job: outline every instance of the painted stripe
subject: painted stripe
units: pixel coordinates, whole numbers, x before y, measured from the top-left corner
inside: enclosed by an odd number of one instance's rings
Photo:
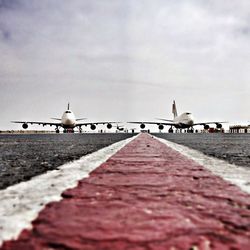
[[[52,201],[58,201],[62,199],[61,194],[65,190],[76,186],[79,180],[88,177],[90,173],[137,136],[135,136],[113,144],[88,155],[84,156],[78,160],[65,164],[57,169],[35,177],[28,181],[11,186],[4,190],[0,191],[0,246],[4,240],[15,239],[23,229],[27,229],[31,228],[31,221],[35,219],[40,211],[44,208],[46,204]]]
[[[199,151],[190,148],[167,140],[156,137],[155,138],[157,139],[168,146],[177,151],[208,169],[213,173],[221,177],[225,180],[228,181],[233,184],[236,185],[242,190],[248,193],[250,193],[250,169],[239,166],[232,164],[229,163],[223,160],[218,159],[214,157],[208,156]]]

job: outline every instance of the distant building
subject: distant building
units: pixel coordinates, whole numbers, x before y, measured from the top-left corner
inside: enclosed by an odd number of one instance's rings
[[[240,125],[233,125],[235,126],[230,126],[229,128],[229,132],[232,133],[250,133],[250,125],[246,126]]]

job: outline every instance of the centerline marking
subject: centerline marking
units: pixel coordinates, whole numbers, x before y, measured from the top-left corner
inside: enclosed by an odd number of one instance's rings
[[[77,186],[78,181],[88,177],[90,173],[98,167],[131,141],[138,136],[133,136],[133,137],[120,141],[80,158],[80,159],[62,165],[56,170],[49,171],[41,175],[36,176],[28,181],[19,183],[9,187],[4,190],[0,190],[0,247],[3,241],[17,238],[20,233],[23,229],[29,229],[32,227],[31,222],[36,218],[38,214],[49,202],[62,200],[61,193],[67,189]]]

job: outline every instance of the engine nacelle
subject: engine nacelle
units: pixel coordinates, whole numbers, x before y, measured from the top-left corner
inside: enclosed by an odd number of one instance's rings
[[[221,129],[222,128],[222,124],[218,123],[216,123],[216,127],[217,129]]]
[[[164,126],[161,124],[159,124],[158,128],[160,129],[158,130],[163,130]]]
[[[209,125],[205,124],[204,127],[205,130],[207,130],[211,127]]]
[[[144,129],[145,128],[145,124],[142,123],[140,126],[141,129]]]
[[[96,129],[96,125],[95,124],[91,124],[90,128],[92,129],[90,130],[95,130]]]
[[[27,129],[28,128],[28,124],[27,123],[23,123],[22,125],[23,129]]]
[[[171,133],[173,133],[173,129],[171,128],[169,128],[168,132]]]
[[[112,124],[110,123],[108,123],[107,126],[108,129],[111,129],[112,128]]]

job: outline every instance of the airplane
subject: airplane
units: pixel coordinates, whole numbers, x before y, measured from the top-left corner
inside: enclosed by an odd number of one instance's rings
[[[61,127],[65,130],[62,132],[66,133],[70,132],[74,133],[74,129],[76,126],[79,130],[79,133],[82,133],[82,126],[90,126],[91,131],[96,129],[96,125],[101,124],[107,124],[107,128],[110,129],[112,128],[112,123],[115,123],[113,122],[90,122],[76,123],[79,121],[84,120],[87,118],[82,118],[76,119],[74,114],[70,109],[70,103],[68,103],[67,109],[63,114],[61,118],[52,118],[50,119],[58,120],[58,122],[46,122],[26,121],[10,121],[13,123],[21,123],[23,128],[23,129],[27,129],[29,124],[33,125],[34,124],[45,126],[47,125],[56,127],[55,129],[56,133],[60,133],[59,128]]]
[[[170,126],[169,130],[168,131],[169,133],[173,133],[173,126],[177,129],[188,129],[188,132],[193,133],[194,131],[193,126],[202,125],[203,125],[205,130],[207,130],[210,128],[209,124],[215,124],[217,129],[222,129],[222,123],[228,123],[226,122],[207,122],[195,123],[192,114],[189,112],[182,113],[182,114],[178,116],[176,105],[175,101],[173,101],[172,110],[173,116],[173,120],[157,118],[155,118],[164,122],[130,122],[128,123],[140,124],[140,129],[144,129],[146,125],[144,124],[154,124],[158,125],[159,130],[161,130],[166,126]]]

